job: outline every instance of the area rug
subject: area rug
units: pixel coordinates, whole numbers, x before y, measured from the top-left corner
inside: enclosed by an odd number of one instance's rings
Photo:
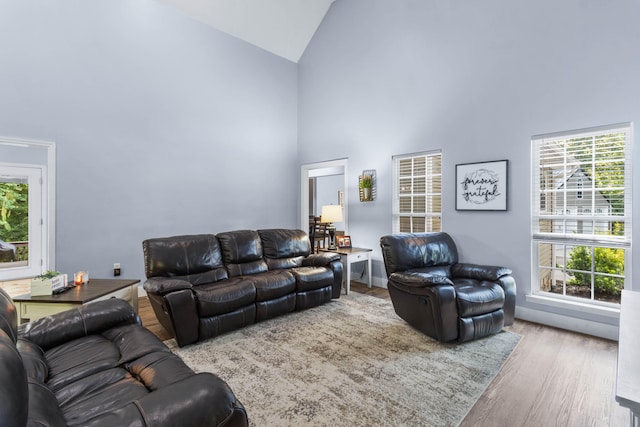
[[[487,338],[463,344],[441,344],[412,328],[396,315],[390,301],[354,293],[318,307],[269,320],[204,342],[178,348],[174,340],[166,341],[167,345],[197,372],[207,371],[215,373],[226,381],[247,410],[251,426],[455,426],[459,424],[498,372],[519,341],[520,335],[505,331]]]

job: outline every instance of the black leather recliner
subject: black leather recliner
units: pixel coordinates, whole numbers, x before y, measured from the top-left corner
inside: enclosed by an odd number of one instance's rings
[[[442,342],[457,340],[461,343],[499,332],[505,326],[513,324],[515,311],[516,285],[510,269],[496,266],[485,266],[458,262],[458,253],[455,243],[446,232],[431,233],[399,234],[383,236],[380,240],[388,281],[388,289],[396,313],[416,329]]]

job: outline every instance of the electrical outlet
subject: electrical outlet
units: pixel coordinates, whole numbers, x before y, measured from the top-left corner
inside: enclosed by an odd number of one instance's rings
[[[120,263],[114,263],[114,276],[120,276],[121,272]]]

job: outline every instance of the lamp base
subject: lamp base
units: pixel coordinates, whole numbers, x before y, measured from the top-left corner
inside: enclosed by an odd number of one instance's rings
[[[329,234],[330,240],[328,249],[331,250],[336,250],[337,248],[335,244],[335,240],[336,228],[332,226],[327,228]]]

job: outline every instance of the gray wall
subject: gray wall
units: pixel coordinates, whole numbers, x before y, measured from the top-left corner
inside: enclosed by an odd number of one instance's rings
[[[552,307],[537,307],[524,299],[531,287],[530,234],[530,142],[532,135],[631,121],[640,122],[640,24],[640,3],[636,0],[555,0],[527,1],[490,0],[481,2],[440,0],[336,0],[299,63],[299,162],[303,164],[344,157],[349,158],[349,230],[353,240],[374,249],[374,273],[378,283],[385,283],[378,239],[391,231],[392,187],[391,156],[397,154],[443,149],[443,225],[458,243],[463,261],[505,265],[513,268],[518,285],[518,306],[554,311]],[[505,212],[459,212],[455,211],[454,184],[456,163],[509,159],[509,210]],[[377,169],[378,197],[374,203],[358,203],[357,175],[364,169]],[[640,201],[640,167],[634,170],[634,198]],[[572,313],[576,316],[614,324],[616,319],[600,319],[587,314]],[[640,216],[635,216],[634,239],[639,240]],[[640,275],[639,253],[634,254],[633,270]],[[322,153],[314,148],[322,144]]]
[[[61,0],[57,2],[1,0],[0,11],[0,136],[52,141],[57,144],[57,269],[70,274],[84,268],[94,277],[110,277],[114,261],[121,263],[124,278],[143,278],[142,239],[185,233],[212,233],[240,228],[295,227],[298,213],[295,196],[297,189],[297,65],[187,18],[158,2],[137,0]]]

